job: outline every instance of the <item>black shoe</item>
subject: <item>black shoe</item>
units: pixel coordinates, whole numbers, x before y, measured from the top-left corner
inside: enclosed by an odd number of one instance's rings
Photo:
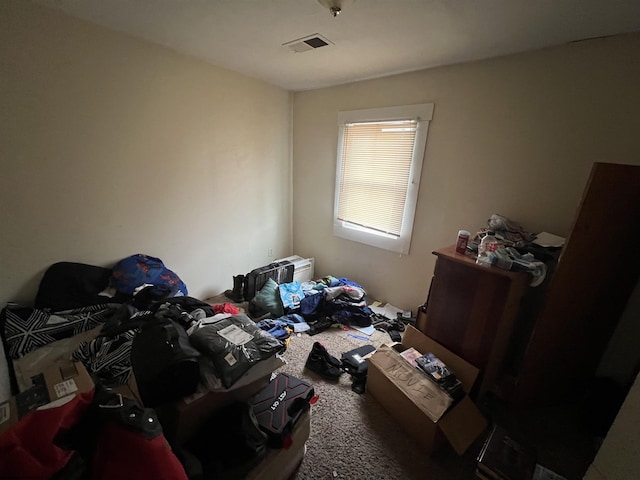
[[[330,328],[333,323],[330,317],[325,317],[314,322],[309,322],[310,328],[307,332],[308,335],[312,336]]]
[[[353,382],[351,388],[355,393],[361,394],[365,393],[366,387],[366,375],[362,375],[358,377],[351,377],[353,378]]]
[[[319,342],[314,342],[311,353],[317,354],[324,358],[329,364],[337,368],[342,368],[342,362],[335,357],[329,354],[326,348]]]
[[[405,325],[400,319],[397,319],[389,321],[387,330],[396,330],[402,333],[405,329]]]
[[[332,380],[338,379],[342,373],[341,369],[331,364],[319,349],[311,350],[304,367],[316,373],[317,373],[323,377]]]
[[[224,293],[225,296],[231,300],[236,303],[242,303],[244,300],[243,293],[244,275],[238,275],[233,277],[233,281],[234,285],[233,290],[226,290]]]
[[[390,329],[386,331],[389,335],[392,341],[396,342],[400,342],[402,341],[402,337],[399,331],[395,329]]]

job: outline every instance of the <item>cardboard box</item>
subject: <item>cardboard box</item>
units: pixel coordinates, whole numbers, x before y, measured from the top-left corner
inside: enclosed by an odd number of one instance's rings
[[[32,386],[9,400],[0,405],[0,434],[6,430],[29,412],[46,405],[50,406],[54,403],[67,396],[92,390],[94,386],[92,379],[81,362],[62,361],[47,368],[43,372],[32,377]]]
[[[251,471],[246,480],[286,480],[292,478],[304,458],[306,441],[308,440],[310,433],[310,410],[299,418],[292,432],[291,440],[292,440],[291,446],[287,449],[270,449],[263,461]]]
[[[72,354],[82,342],[89,342],[99,335],[103,326],[101,325],[90,330],[83,332],[71,337],[62,339],[39,347],[18,359],[14,359],[13,364],[18,390],[22,392],[27,389],[32,385],[31,378],[40,373],[52,365],[63,363],[69,363]]]
[[[263,389],[269,382],[271,373],[241,387],[226,391],[212,391],[200,392],[172,403],[159,406],[156,410],[166,438],[173,444],[178,445],[183,444],[197,429],[202,422],[218,409],[237,401],[245,401]]]
[[[467,395],[455,403],[430,380],[401,356],[400,352],[412,347],[422,354],[433,353],[455,372],[466,393],[471,390],[479,373],[478,369],[419,331],[408,325],[401,343],[390,346],[382,345],[369,360],[367,383],[367,390],[404,428],[411,437],[425,447],[427,453],[431,453],[447,441],[458,454],[462,455],[475,440],[483,433],[487,426],[487,421]]]

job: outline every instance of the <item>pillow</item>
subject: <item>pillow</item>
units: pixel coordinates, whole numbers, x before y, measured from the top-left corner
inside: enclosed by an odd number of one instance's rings
[[[269,278],[261,289],[250,302],[260,309],[278,317],[282,316],[284,313],[282,302],[278,290],[278,284],[271,278]]]

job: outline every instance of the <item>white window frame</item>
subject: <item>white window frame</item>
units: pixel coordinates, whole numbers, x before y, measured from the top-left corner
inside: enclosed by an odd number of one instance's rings
[[[429,123],[433,116],[434,103],[338,112],[338,125],[339,129],[337,155],[336,180],[334,200],[333,229],[333,234],[338,237],[406,255],[409,251],[417,201]],[[405,205],[403,213],[401,232],[399,237],[387,234],[337,219],[340,196],[342,172],[342,161],[345,125],[350,123],[365,122],[398,121],[396,120],[417,120],[417,129],[414,143]]]

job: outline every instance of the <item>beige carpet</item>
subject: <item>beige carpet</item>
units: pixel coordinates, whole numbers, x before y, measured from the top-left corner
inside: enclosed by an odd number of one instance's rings
[[[451,479],[475,479],[475,456],[482,443],[475,445],[463,457],[459,457],[448,446],[430,457],[404,433],[393,419],[369,393],[358,395],[351,390],[351,377],[344,373],[338,382],[329,381],[303,368],[314,341],[322,342],[330,353],[339,358],[342,353],[367,343],[361,340],[346,336],[350,333],[361,335],[360,332],[332,328],[314,336],[304,335],[292,336],[285,356],[287,363],[281,370],[311,383],[320,398],[311,411],[311,435],[307,443],[307,453],[296,479],[400,479],[430,480]],[[371,338],[371,343],[377,346],[391,341],[387,333],[375,332]]]

